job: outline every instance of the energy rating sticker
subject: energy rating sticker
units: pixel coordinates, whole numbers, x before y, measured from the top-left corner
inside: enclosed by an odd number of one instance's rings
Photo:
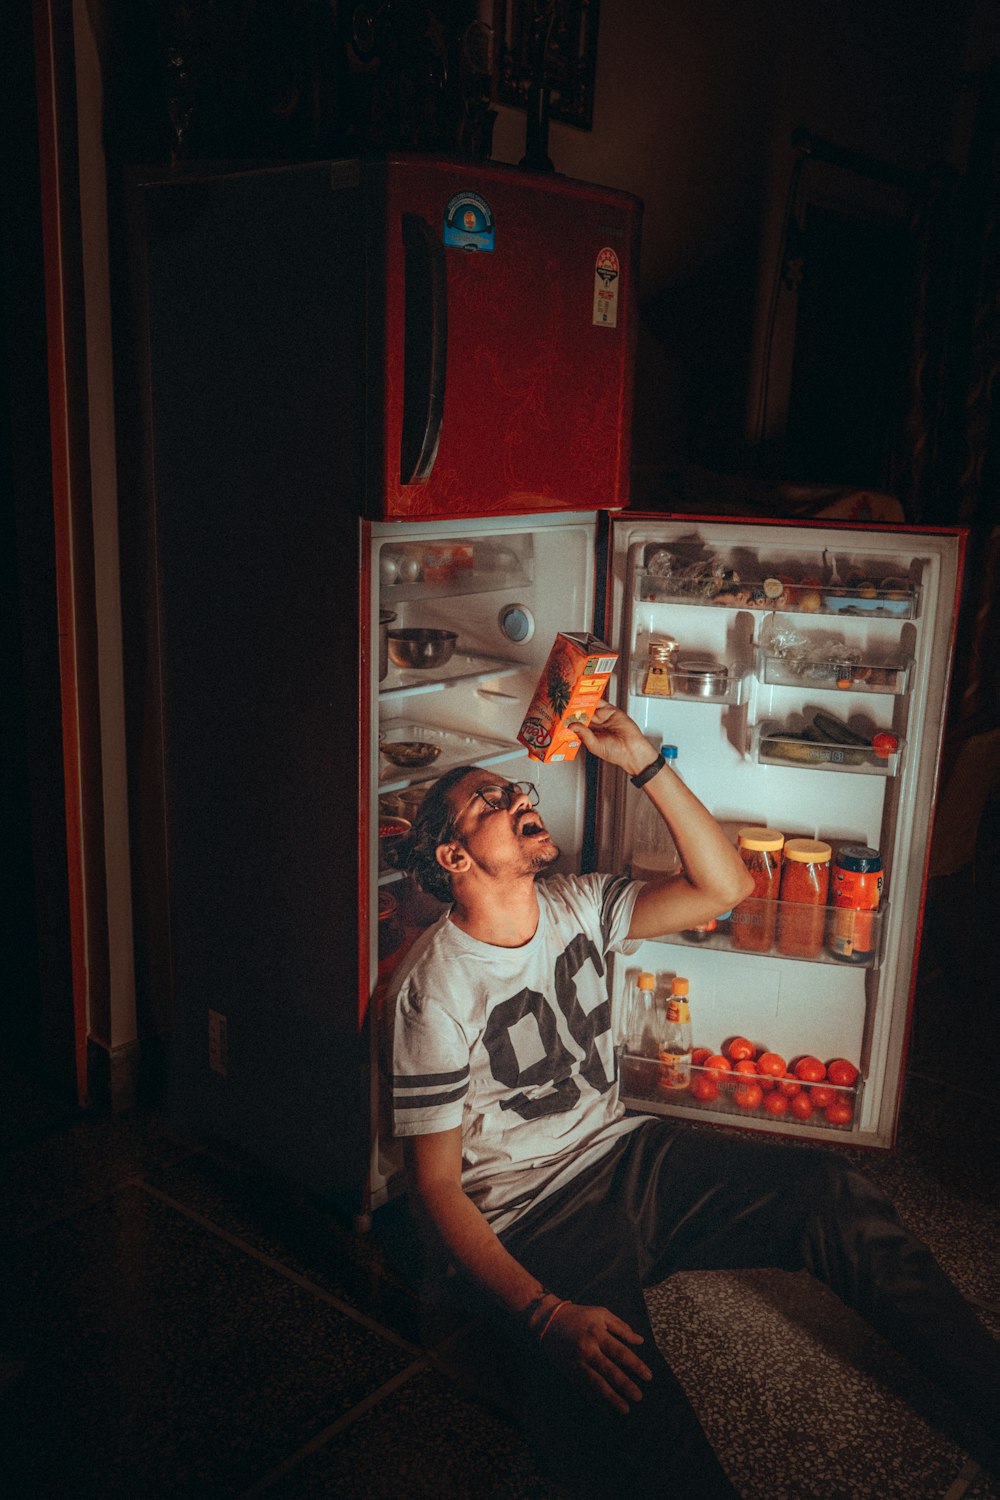
[[[595,264],[593,318],[593,325],[617,327],[618,297],[620,270],[618,255],[609,247],[604,247],[599,252]]]

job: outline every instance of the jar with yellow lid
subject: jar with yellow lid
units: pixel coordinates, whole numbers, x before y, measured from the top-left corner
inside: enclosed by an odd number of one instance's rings
[[[783,848],[777,951],[789,957],[812,959],[819,957],[823,946],[830,875],[831,845],[823,841],[804,838],[787,839]]]
[[[738,853],[755,881],[753,894],[734,908],[731,920],[731,942],[734,949],[750,952],[768,952],[774,944],[784,833],[763,827],[749,826],[740,829],[737,842]]]

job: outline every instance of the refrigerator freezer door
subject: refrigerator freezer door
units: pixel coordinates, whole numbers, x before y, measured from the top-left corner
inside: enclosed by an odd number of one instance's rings
[[[621,505],[628,494],[640,204],[629,195],[564,179],[479,163],[400,158],[371,169],[369,211],[373,245],[369,348],[385,350],[383,359],[370,361],[369,508],[372,516],[430,518]]]

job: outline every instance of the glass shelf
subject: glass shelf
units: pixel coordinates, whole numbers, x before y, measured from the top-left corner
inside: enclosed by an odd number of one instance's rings
[[[523,670],[523,664],[490,657],[456,653],[448,662],[434,669],[397,668],[390,662],[388,673],[379,690],[379,703],[383,704],[413,696],[442,690],[462,682],[496,680],[514,675]]]
[[[837,660],[836,656],[808,658],[773,654],[763,650],[759,656],[758,674],[761,681],[770,686],[805,687],[816,690],[901,695],[907,693],[913,660],[909,657],[902,656],[857,662]]]
[[[380,608],[392,609],[399,603],[496,591],[529,586],[533,580],[533,540],[529,535],[507,538],[461,539],[439,542],[384,543],[379,551]]]
[[[390,735],[397,740],[426,743],[436,748],[437,754],[424,766],[402,767],[392,763],[380,752],[379,793],[401,790],[415,783],[433,780],[452,767],[465,764],[490,765],[525,756],[523,746],[401,720],[391,720],[380,724],[380,738]]]
[[[860,1074],[856,1084],[846,1088],[827,1083],[807,1084],[792,1080],[772,1080],[746,1074],[718,1073],[702,1067],[691,1066],[689,1087],[682,1089],[660,1086],[666,1075],[657,1058],[633,1055],[623,1048],[619,1051],[620,1095],[626,1107],[650,1113],[660,1109],[713,1117],[720,1115],[755,1123],[769,1122],[798,1129],[848,1132],[858,1124],[864,1081]],[[774,1095],[785,1101],[785,1107],[774,1104]],[[794,1103],[804,1098],[810,1102],[808,1106]],[[745,1086],[757,1084],[761,1096],[753,1089]],[[745,1092],[736,1093],[742,1084]]]
[[[845,615],[855,617],[913,619],[918,613],[919,591],[910,581],[892,580],[892,587],[884,588],[872,583],[859,587],[828,583],[788,583],[768,578],[732,581],[721,575],[679,581],[641,568],[636,570],[637,597],[641,602],[763,610],[812,615]]]
[[[762,724],[755,726],[753,734],[753,755],[760,765],[813,771],[836,772],[892,778],[899,773],[905,747],[904,742],[895,736],[895,749],[885,752],[868,747],[845,744],[829,739],[815,740],[802,737],[801,732],[774,725]]]
[[[727,920],[710,933],[688,938],[682,931],[650,940],[669,946],[733,953],[738,955],[846,967],[875,969],[880,965],[889,904],[884,900],[878,910],[861,914],[865,927],[866,958],[862,959],[837,957],[830,946],[835,934],[842,945],[850,938],[856,922],[856,915],[849,911],[829,906],[816,909],[793,903],[751,897],[739,905]],[[769,934],[766,946],[757,946],[762,932]],[[815,931],[810,929],[809,920],[815,911],[817,920]]]

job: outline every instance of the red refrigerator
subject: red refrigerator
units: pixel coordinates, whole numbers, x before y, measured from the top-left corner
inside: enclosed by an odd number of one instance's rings
[[[378,573],[370,569],[369,525],[444,527],[447,519],[621,505],[627,499],[640,204],[625,193],[490,164],[403,157],[236,170],[136,175],[129,194],[131,270],[135,312],[135,486],[146,497],[135,571],[145,577],[145,641],[130,705],[137,902],[152,991],[169,990],[171,1110],[186,1129],[239,1146],[311,1189],[369,1211],[376,1144],[373,996],[378,968],[376,806],[378,735],[371,694],[378,663]],[[501,548],[491,578],[509,574]]]
[[[623,994],[640,968],[689,979],[695,1039],[715,1051],[739,1032],[760,1051],[851,1060],[859,1078],[834,1097],[849,1117],[743,1107],[731,1089],[664,1091],[623,1032],[618,1057],[628,1102],[641,1109],[870,1146],[891,1145],[899,1100],[961,566],[962,533],[643,515],[622,508],[626,495],[638,210],[626,195],[492,166],[401,160],[370,167],[341,163],[142,184],[136,193],[136,282],[142,291],[147,470],[156,534],[158,698],[145,720],[161,724],[173,1001],[172,1110],[185,1128],[226,1141],[364,1219],[400,1180],[379,1083],[379,999],[409,940],[440,913],[392,863],[392,826],[412,814],[427,783],[452,763],[502,764],[505,777],[535,781],[565,869],[628,867],[638,794],[585,759],[544,765],[530,759],[516,732],[557,631],[594,631],[620,654],[609,691],[657,742],[677,744],[679,770],[725,826],[770,825],[784,835],[878,849],[886,884],[864,961],[844,963],[824,942],[809,958],[742,944],[738,919],[707,935],[649,943],[611,975]],[[448,629],[457,636],[452,658],[434,669],[398,666],[380,650],[380,627]],[[649,689],[649,649],[666,637],[679,643],[668,695]]]

